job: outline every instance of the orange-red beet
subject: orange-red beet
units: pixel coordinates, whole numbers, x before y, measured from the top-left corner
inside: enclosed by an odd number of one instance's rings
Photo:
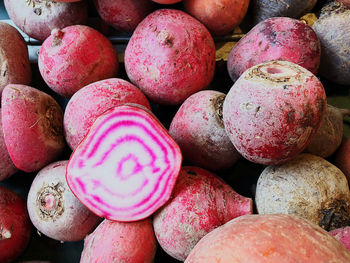
[[[29,241],[31,232],[31,225],[29,217],[27,211],[25,200],[13,191],[2,186],[0,186],[0,262],[5,263],[12,262],[23,252],[27,245]]]

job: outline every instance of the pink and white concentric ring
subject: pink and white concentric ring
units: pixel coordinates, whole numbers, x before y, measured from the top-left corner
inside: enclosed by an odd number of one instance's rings
[[[180,148],[153,114],[136,105],[121,105],[109,109],[96,120],[85,138],[72,154],[68,164],[66,177],[69,186],[78,199],[94,213],[109,220],[122,221],[135,221],[148,217],[165,203],[169,199],[181,167],[182,159]]]

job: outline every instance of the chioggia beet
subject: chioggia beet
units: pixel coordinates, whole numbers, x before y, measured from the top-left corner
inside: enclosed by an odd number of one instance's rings
[[[236,193],[231,187],[218,177],[202,168],[186,166],[181,171],[172,194],[172,198],[162,207],[156,212],[153,218],[153,225],[158,242],[163,249],[171,256],[181,261],[185,260],[190,252],[199,240],[209,232],[234,218],[247,214],[252,214],[252,200]]]
[[[111,42],[106,37],[96,30],[90,27],[81,25],[73,25],[60,30],[53,30],[51,34],[43,43],[40,49],[38,60],[38,64],[41,75],[48,86],[57,93],[66,97],[71,97],[77,91],[87,85],[94,82],[105,79],[115,77],[118,71],[118,59],[117,54]]]
[[[227,66],[229,74],[232,80],[235,82],[244,71],[251,67],[264,62],[275,60],[284,60],[292,62],[301,66],[316,74],[319,66],[321,53],[320,42],[312,28],[305,23],[299,20],[286,17],[274,17],[261,22],[249,31],[232,49],[228,57]]]
[[[286,61],[273,61],[260,64],[245,71],[232,87],[225,98],[223,108],[223,119],[226,130],[230,139],[239,153],[250,161],[266,165],[282,163],[294,157],[305,149],[318,130],[326,109],[326,98],[325,91],[321,83],[312,73],[300,66]]]
[[[203,24],[189,15],[179,10],[171,9],[159,9],[149,15],[138,25],[129,41],[125,51],[125,69],[130,80],[143,91],[150,100],[160,104],[179,104],[192,94],[207,87],[213,78],[215,66],[215,48],[213,39],[208,31]]]
[[[226,133],[222,119],[222,108],[225,97],[224,93],[212,90],[204,90],[194,94],[185,100],[175,115],[170,125],[169,132],[172,137],[180,146],[183,156],[194,164],[200,167],[212,170],[220,170],[229,168],[239,159],[240,155],[234,147]]]
[[[37,171],[58,158],[63,151],[65,144],[63,133],[63,113],[59,104],[49,95],[39,90],[29,86],[14,84],[8,84],[3,91],[1,101],[1,116],[5,142],[7,148],[14,165],[19,169],[26,172],[32,172]]]
[[[91,126],[98,116],[102,114],[105,110],[122,103],[134,103],[139,104],[149,109],[151,108],[148,101],[144,94],[136,87],[130,83],[124,80],[116,78],[112,78],[95,82],[84,87],[78,91],[72,96],[67,105],[64,114],[64,128],[66,141],[73,151],[87,134]]]
[[[61,29],[68,26],[78,24],[84,24],[87,22],[88,14],[88,5],[86,0],[73,3],[68,3],[74,1],[67,1],[63,2],[48,0],[43,1],[41,0],[5,0],[4,3],[8,14],[12,21],[25,33],[29,36],[38,40],[44,41],[50,34],[53,29],[57,28]]]
[[[279,215],[246,215],[236,218],[221,226],[215,229],[201,239],[194,248],[184,263],[197,263],[210,262],[233,263],[251,262],[258,263],[321,263],[346,263],[350,262],[350,253],[341,243],[336,240],[328,233],[316,225],[297,217],[289,215]]]
[[[350,85],[350,55],[349,51],[350,47],[350,9],[345,7],[344,5],[336,1],[331,1],[322,8],[320,17],[313,25],[312,27],[320,40],[322,50],[320,68],[319,73],[324,77],[332,81],[332,82],[344,85]]]
[[[157,245],[154,233],[151,219],[149,218],[143,220],[134,222],[116,222],[105,220],[97,227],[95,231],[86,238],[84,242],[84,248],[82,252],[80,263],[118,262],[129,263],[150,263],[154,262]]]
[[[8,24],[4,22],[0,22],[0,96],[2,91],[7,84],[21,84],[28,85],[30,84],[32,75],[31,70],[29,59],[27,46],[23,38],[17,29]]]
[[[327,230],[331,230],[349,225],[350,223],[350,192],[348,183],[346,177],[338,168],[322,158],[311,154],[301,154],[284,164],[266,167],[258,179],[255,198],[257,210],[259,214],[289,214],[299,216],[308,220],[313,223],[318,225]]]
[[[17,170],[17,169],[14,165],[8,152],[5,142],[3,132],[1,118],[1,108],[0,110],[0,181],[4,180],[13,175]]]
[[[306,152],[326,158],[330,157],[338,148],[341,144],[343,136],[343,118],[348,115],[350,115],[350,110],[346,109],[339,109],[330,105],[327,105],[326,114],[322,120],[321,125],[315,136],[306,148],[305,151]]]
[[[167,202],[170,196],[181,168],[182,158],[180,148],[155,116],[145,108],[137,104],[116,106],[106,111],[95,121],[85,139],[80,143],[71,156],[67,168],[66,178],[70,188],[80,201],[96,214],[109,220],[122,221],[135,221],[148,217]]]
[[[335,159],[335,164],[338,168],[342,170],[342,171],[346,176],[348,180],[349,183],[350,181],[350,138],[348,138],[342,143],[339,149],[336,154]]]
[[[233,29],[239,25],[245,16],[248,9],[249,4],[250,0],[222,0],[218,1],[206,0],[184,0],[184,5],[187,12],[191,14],[205,25],[213,35],[224,35],[230,33]]]
[[[104,21],[118,30],[123,31],[129,32],[133,31],[136,27],[153,9],[153,2],[150,0],[116,0],[112,1],[108,0],[94,0],[95,5],[99,15]]]
[[[308,12],[310,12],[316,4],[318,0],[273,0],[275,1],[267,0],[251,0],[251,14],[254,25],[262,21],[272,17],[284,17],[299,18]]]
[[[73,195],[68,186],[65,178],[67,165],[68,161],[57,161],[41,169],[34,179],[29,190],[27,201],[27,208],[31,221],[38,231],[53,239],[61,241],[78,241],[83,240],[86,235],[93,231],[96,226],[100,223],[101,219],[90,211]]]
[[[340,242],[350,251],[350,226],[345,226],[347,227],[335,229],[329,232],[332,236],[333,236]]]
[[[25,249],[30,239],[31,233],[31,226],[26,206],[25,200],[20,196],[11,190],[0,185],[0,262],[5,263],[15,262],[14,261]]]

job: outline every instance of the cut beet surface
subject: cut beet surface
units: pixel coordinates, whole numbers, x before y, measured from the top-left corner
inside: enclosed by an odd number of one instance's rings
[[[135,221],[148,217],[160,207],[169,199],[181,167],[182,159],[180,148],[153,114],[139,106],[130,104],[113,107],[97,118],[86,137],[79,145],[73,153],[68,163],[66,177],[69,186],[78,199],[94,213],[109,220],[122,221]]]

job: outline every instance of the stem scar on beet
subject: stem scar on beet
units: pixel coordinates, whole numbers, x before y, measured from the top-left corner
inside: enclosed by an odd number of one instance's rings
[[[180,148],[156,118],[144,107],[134,104],[113,107],[97,118],[86,137],[79,145],[73,153],[68,163],[66,177],[69,186],[78,199],[94,213],[109,220],[126,221],[136,221],[149,216],[168,201],[181,167],[182,159]]]

